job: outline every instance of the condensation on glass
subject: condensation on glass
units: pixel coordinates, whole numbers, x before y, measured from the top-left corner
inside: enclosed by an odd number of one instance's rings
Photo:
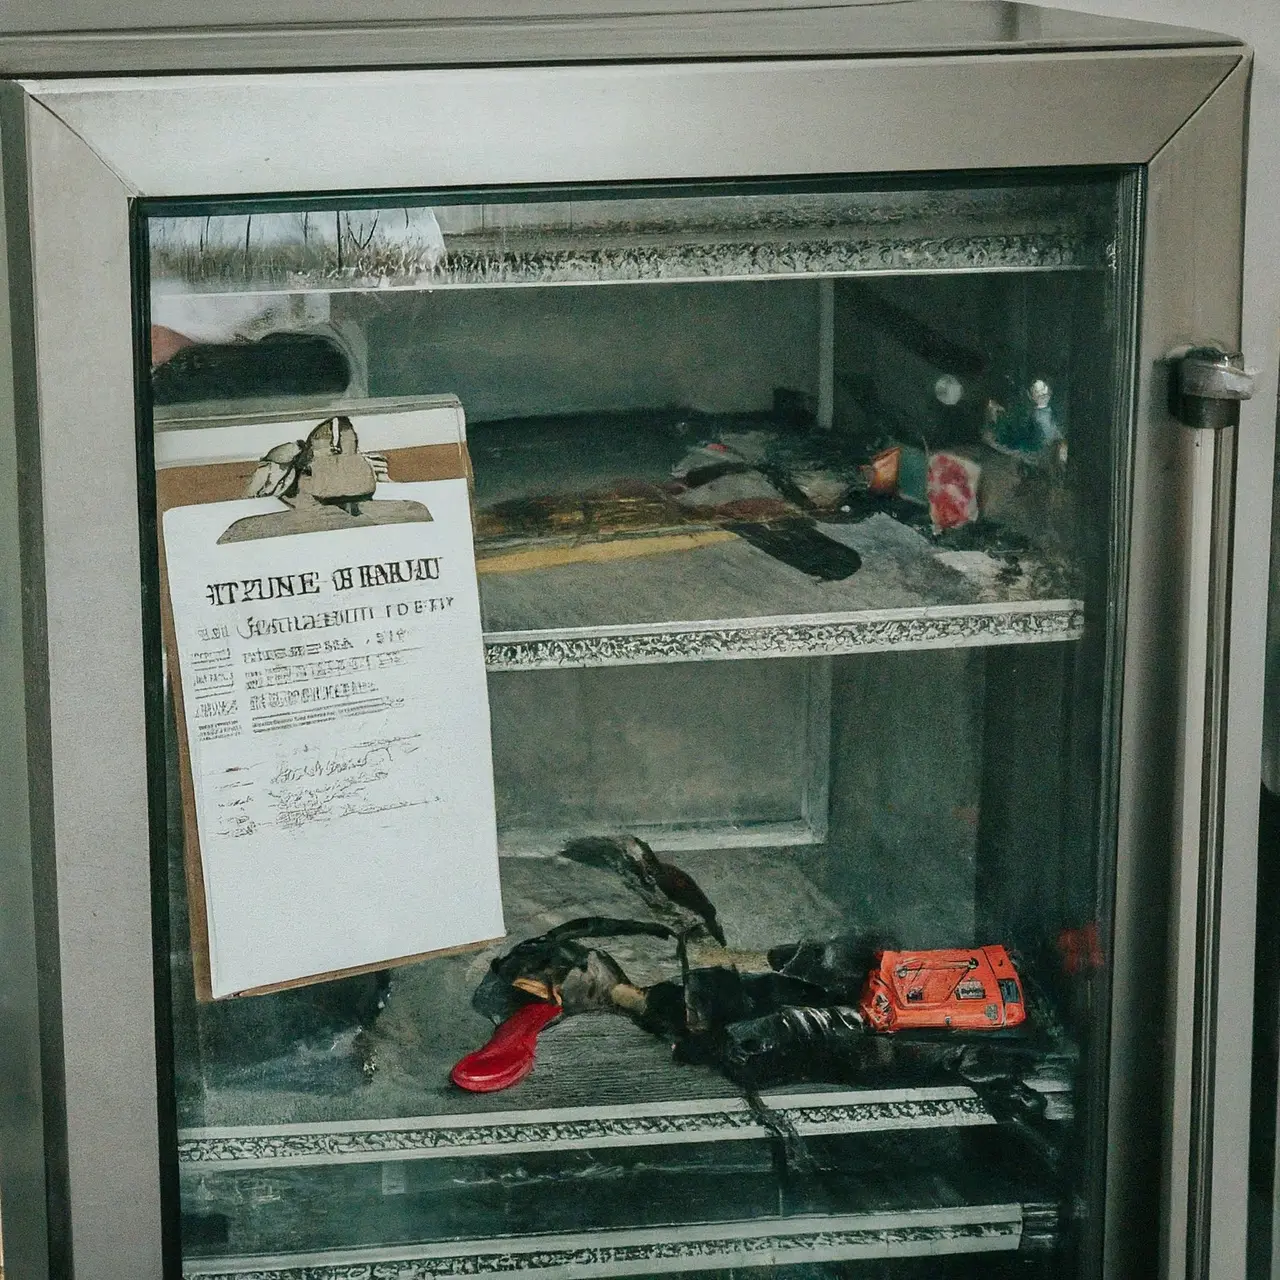
[[[173,1034],[184,1259],[194,1274],[334,1275],[383,1259],[413,1276],[531,1269],[586,1276],[846,1266],[880,1276],[1064,1275],[1100,1212],[1111,847],[1113,688],[1130,425],[1123,395],[1131,309],[1131,175],[1107,172],[1014,181],[777,184],[372,196],[309,206],[154,210],[148,222],[153,423],[158,464],[181,454],[184,430],[278,413],[308,419],[418,396],[457,396],[474,473],[474,523],[489,681],[507,940],[494,948],[278,994],[199,1005],[194,1001],[172,746],[169,757]],[[471,1094],[450,1084],[450,1068],[495,1031],[472,1000],[496,956],[577,918],[679,921],[686,937],[587,936],[624,976],[629,997],[569,1011],[540,1035],[532,1073],[508,1090]],[[583,838],[638,838],[696,882],[715,911],[713,930],[672,880],[558,852]],[[868,977],[881,951],[958,953],[882,966],[897,1031],[876,1030]],[[1020,981],[970,1001],[982,946],[1005,947]],[[555,998],[563,974],[549,961],[506,1000]]]

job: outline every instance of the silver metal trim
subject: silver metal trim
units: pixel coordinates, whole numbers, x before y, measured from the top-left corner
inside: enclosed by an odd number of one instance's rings
[[[1245,400],[1252,397],[1254,388],[1254,375],[1244,370],[1242,353],[1190,353],[1182,358],[1180,370],[1180,385],[1183,394],[1222,400]]]
[[[1230,580],[1218,604],[1223,621],[1210,632],[1210,643],[1218,642],[1214,697],[1221,700],[1215,753],[1206,757],[1206,786],[1217,776],[1222,790],[1217,849],[1208,841],[1202,856],[1218,860],[1217,968],[1221,978],[1207,1005],[1213,1054],[1211,1217],[1201,1277],[1238,1274],[1246,1267],[1248,1163],[1242,1156],[1250,1142],[1251,1059],[1242,1049],[1252,1041],[1255,927],[1264,655],[1268,557],[1267,539],[1258,535],[1270,525],[1274,417],[1268,412],[1263,428],[1234,434],[1234,462],[1223,462],[1232,475],[1234,504],[1221,500],[1217,511],[1225,527],[1214,536],[1219,548],[1230,548]],[[1223,168],[1240,175],[1224,194],[1222,216],[1229,232],[1221,252],[1235,290],[1234,307],[1238,318],[1243,274],[1243,140],[1236,134]],[[1223,120],[1238,121],[1247,115],[1250,69],[1246,63],[1206,105]],[[1238,325],[1221,340],[1232,351],[1240,348]],[[1217,490],[1225,500],[1225,484]]]
[[[4,227],[9,254],[0,253],[0,726],[0,966],[0,1210],[3,1220],[3,1258],[13,1275],[42,1275],[61,1262],[56,1239],[67,1234],[66,1216],[45,1202],[46,1187],[62,1173],[59,1042],[57,966],[46,963],[57,945],[56,890],[51,883],[47,855],[48,816],[37,811],[46,797],[47,683],[43,675],[43,598],[39,549],[32,536],[41,508],[38,486],[31,483],[38,446],[36,415],[29,393],[14,377],[15,353],[27,354],[31,299],[25,221],[26,158],[21,128],[14,129],[13,113],[23,109],[19,94],[0,91],[0,227]]]
[[[1011,54],[998,59],[924,58],[468,69],[23,82],[25,89],[110,167],[130,196],[172,196],[499,185],[722,177],[1145,163],[1240,61],[1238,51],[1146,51],[1044,56]]]
[[[790,21],[843,19],[857,24],[858,42],[850,52],[871,50],[877,34],[901,40],[900,52],[936,45],[960,53],[976,52],[968,46],[975,40],[1005,48],[1050,41],[1080,41],[1090,47],[1229,42],[1230,37],[1163,24],[1076,14],[990,0],[909,5],[904,14],[901,0],[649,0],[630,5],[624,0],[385,0],[370,5],[367,0],[282,0],[266,12],[249,0],[179,0],[166,13],[167,25],[159,26],[145,0],[117,0],[107,8],[92,0],[71,0],[55,12],[25,8],[0,15],[0,32],[25,34],[132,35],[179,31],[194,37],[289,29],[318,30],[385,28],[397,32],[422,28],[441,32],[478,27],[519,32],[540,23],[554,24],[569,40],[582,24],[615,35],[615,57],[630,22],[658,19],[725,24],[740,18]]]
[[[1200,849],[1196,898],[1196,990],[1190,1070],[1190,1185],[1188,1193],[1187,1280],[1208,1280],[1212,1273],[1214,1228],[1222,1233],[1222,1223],[1214,1221],[1214,1131],[1216,1124],[1216,1096],[1218,1012],[1223,990],[1220,947],[1223,880],[1222,847],[1227,780],[1225,743],[1230,651],[1232,554],[1235,508],[1236,428],[1221,430],[1213,442],[1212,491],[1209,549],[1203,761],[1201,786]]]
[[[544,1151],[627,1147],[692,1142],[749,1140],[767,1137],[767,1132],[740,1096],[696,1101],[574,1108],[309,1124],[201,1127],[179,1131],[179,1162],[187,1173],[401,1160],[525,1154]],[[765,1095],[766,1103],[803,1135],[815,1136],[995,1124],[995,1120],[970,1087],[959,1085],[879,1090],[835,1090],[824,1093]]]
[[[40,105],[27,98],[24,108],[27,149],[27,220],[34,277],[34,367],[17,371],[37,396],[42,497],[40,541],[47,622],[49,753],[32,763],[42,773],[52,804],[35,819],[52,827],[49,849],[38,852],[37,873],[56,877],[60,1008],[41,1009],[48,1034],[62,1029],[67,1165],[65,1186],[51,1188],[53,1202],[69,1197],[71,1261],[77,1271],[109,1277],[159,1276],[161,1236],[146,732],[144,712],[128,210],[121,188],[110,170]],[[69,272],[65,255],[71,245],[84,258]]]
[[[693,661],[754,659],[1071,641],[1082,637],[1085,623],[1082,601],[1069,599],[951,606],[930,606],[838,613],[683,623],[640,624],[485,634],[486,666],[493,671],[562,669]]]
[[[1022,1236],[1022,1205],[1000,1204],[897,1212],[814,1215],[699,1226],[462,1241],[439,1245],[340,1250],[295,1256],[268,1256],[193,1260],[184,1266],[184,1276],[252,1280],[346,1280],[384,1272],[401,1280],[426,1280],[430,1277],[534,1271],[563,1280],[746,1266],[1017,1250]]]
[[[1192,1132],[1192,1073],[1203,974],[1197,950],[1202,855],[1217,856],[1202,840],[1203,788],[1218,766],[1206,760],[1211,681],[1218,679],[1224,654],[1211,630],[1215,525],[1226,513],[1214,500],[1214,438],[1179,426],[1169,417],[1166,352],[1184,344],[1239,349],[1244,116],[1250,65],[1245,61],[1149,165],[1143,256],[1143,307],[1138,366],[1139,392],[1120,756],[1120,802],[1112,1001],[1111,1092],[1107,1160],[1106,1266],[1108,1275],[1142,1274],[1152,1265],[1146,1251],[1157,1210],[1151,1191],[1132,1178],[1133,1161],[1163,1135],[1166,1175],[1158,1194],[1161,1275],[1200,1276],[1195,1257],[1211,1257],[1213,1274],[1243,1274],[1249,1098],[1249,1044],[1252,1012],[1252,882],[1256,866],[1257,736],[1251,765],[1237,753],[1241,773],[1226,806],[1238,813],[1249,791],[1255,824],[1222,863],[1222,918],[1237,922],[1227,933],[1212,924],[1212,949],[1223,972],[1230,955],[1231,990],[1221,990],[1209,1040],[1217,1079],[1209,1093],[1213,1134],[1207,1145]],[[1188,1222],[1188,1194],[1206,1159],[1212,1162],[1212,1220]],[[1164,1090],[1163,1126],[1156,1122],[1149,1099],[1158,1087]],[[1243,734],[1227,744],[1232,752],[1249,739],[1250,716]]]
[[[105,10],[93,0],[73,0],[41,15],[44,30],[35,30],[18,15],[0,14],[0,65],[12,73],[78,74],[352,67],[717,58],[1009,53],[1131,47],[1236,45],[1230,37],[1155,24],[1119,21],[990,0],[912,4],[891,0],[795,5],[786,0],[747,12],[745,4],[648,2],[630,7],[591,0],[474,4],[437,0],[425,5],[399,0],[380,0],[372,22],[361,5],[329,0],[281,0],[267,11],[247,0],[180,0],[164,10],[165,27],[143,0],[119,0]]]

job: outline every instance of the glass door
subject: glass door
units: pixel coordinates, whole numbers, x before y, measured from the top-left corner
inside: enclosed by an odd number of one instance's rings
[[[474,950],[273,993],[198,1001],[192,943],[204,892],[187,878],[177,719],[166,702],[172,1052],[185,1267],[195,1276],[455,1275],[527,1269],[579,1277],[747,1269],[876,1276],[1063,1276],[1094,1265],[1102,1209],[1116,773],[1116,701],[1132,425],[1127,411],[1134,311],[1135,172],[1071,170],[1048,175],[399,193],[283,204],[144,206],[150,491],[171,507],[173,475],[196,463],[237,461],[252,485],[297,427],[428,410],[469,460],[506,938]],[[273,657],[242,661],[279,698],[314,675],[284,640]],[[496,1078],[475,1069],[475,1052],[529,1018],[540,1026]],[[378,484],[401,479],[388,449]]]

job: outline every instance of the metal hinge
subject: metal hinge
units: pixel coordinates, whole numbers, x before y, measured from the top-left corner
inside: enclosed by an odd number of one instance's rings
[[[1243,354],[1226,352],[1216,347],[1205,346],[1181,350],[1170,354],[1170,411],[1178,421],[1190,427],[1217,430],[1238,425],[1240,418],[1240,402],[1253,396],[1255,371],[1245,368]]]

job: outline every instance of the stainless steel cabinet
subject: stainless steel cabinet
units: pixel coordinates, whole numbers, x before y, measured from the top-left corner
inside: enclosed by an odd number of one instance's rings
[[[1184,427],[1169,414],[1175,355],[1193,346],[1237,350],[1247,50],[1223,38],[996,5],[907,4],[848,9],[319,28],[1,39],[10,345],[4,555],[23,610],[6,609],[4,697],[15,725],[2,940],[15,1035],[5,1041],[4,1235],[13,1265],[113,1274],[430,1275],[529,1269],[584,1276],[757,1267],[899,1275],[1208,1274],[1244,1230],[1231,1170],[1248,1100],[1217,1087],[1249,1026],[1251,994],[1233,979],[1252,930],[1231,911],[1245,862],[1222,829],[1232,537],[1258,534],[1234,509],[1235,431]],[[192,343],[238,352],[274,329],[329,334],[347,362],[347,385],[311,395],[316,411],[405,395],[457,395],[471,448],[508,942],[482,957],[428,960],[370,982],[199,1006],[193,996],[156,602],[155,472],[190,422],[260,413],[273,383],[202,382]],[[638,835],[694,877],[716,905],[725,947],[701,934],[691,967],[719,975],[785,968],[788,944],[840,937],[872,950],[1003,945],[1016,952],[1029,1014],[1022,1037],[805,1039],[773,1058],[714,1007],[711,1037],[691,1035],[697,984],[666,951],[609,943],[635,989],[684,988],[679,1026],[622,1013],[565,1018],[545,1034],[533,1074],[508,1092],[469,1096],[446,1084],[449,1066],[491,1030],[470,1002],[490,956],[571,918],[647,914],[617,877],[558,855],[567,840]],[[821,1008],[857,1006],[866,959],[855,983],[827,987]]]

